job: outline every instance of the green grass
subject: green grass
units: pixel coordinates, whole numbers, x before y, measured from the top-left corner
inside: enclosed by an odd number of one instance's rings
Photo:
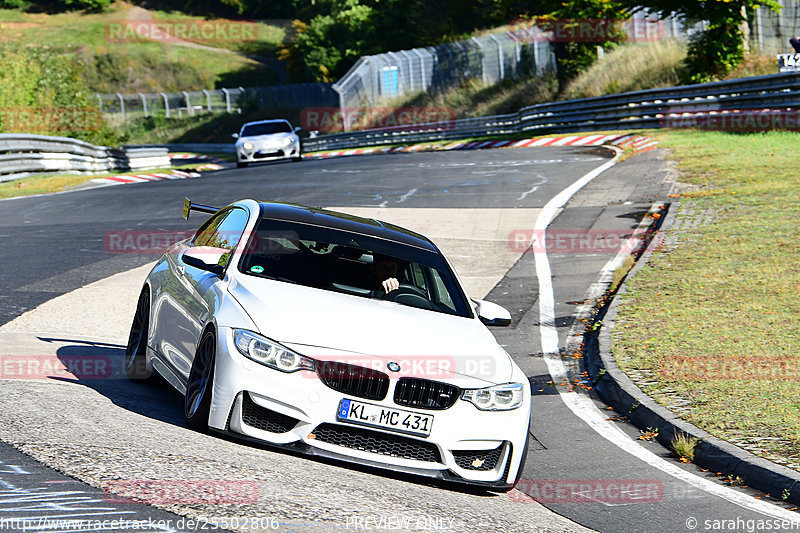
[[[269,85],[276,82],[277,77],[274,72],[257,61],[241,54],[245,53],[273,59],[279,45],[287,37],[285,28],[258,22],[256,41],[224,42],[199,42],[203,47],[192,47],[166,42],[114,42],[109,37],[109,24],[126,21],[130,16],[128,4],[116,3],[105,12],[96,14],[76,12],[54,14],[30,13],[0,9],[0,43],[7,42],[48,46],[78,56],[86,66],[86,78],[90,91],[103,93],[120,92],[125,93],[208,89],[218,87]],[[146,12],[154,21],[177,22],[198,19],[183,14],[160,11],[145,12],[139,8],[139,16]],[[217,22],[235,25],[240,23],[221,20]]]
[[[488,85],[479,80],[469,80],[457,87],[440,93],[421,93],[387,102],[386,107],[400,107],[446,109],[454,113],[456,118],[475,117],[490,115],[516,113],[520,108],[530,105],[552,101],[556,98],[557,84],[555,76],[550,75],[540,78],[531,78],[520,80],[504,80],[495,84]]]
[[[673,41],[659,41],[658,42],[630,43],[621,45],[609,52],[576,78],[570,82],[563,94],[562,99],[582,98],[661,87],[671,87],[679,84],[682,70],[682,63],[686,56],[686,45]]]
[[[696,188],[684,194],[677,227],[667,231],[668,239],[678,237],[678,247],[665,246],[629,283],[613,336],[613,351],[624,371],[637,371],[657,381],[641,387],[667,407],[679,400],[688,400],[691,410],[680,410],[686,419],[713,434],[746,447],[757,453],[800,470],[800,303],[800,271],[797,266],[800,249],[797,226],[800,215],[800,181],[796,169],[797,133],[730,134],[717,132],[675,131],[656,133],[663,147],[671,148],[685,179]],[[661,371],[677,363],[682,372]]]

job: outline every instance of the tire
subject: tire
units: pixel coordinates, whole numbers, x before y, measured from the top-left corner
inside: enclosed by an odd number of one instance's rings
[[[237,164],[237,168],[244,168],[248,166],[248,162],[241,162],[237,161],[236,166]]]
[[[213,330],[207,330],[202,336],[196,352],[188,380],[184,402],[184,414],[187,426],[194,431],[207,432],[213,386],[216,344],[216,337]]]
[[[126,349],[125,364],[126,375],[129,380],[134,381],[144,381],[148,380],[152,377],[152,373],[146,368],[146,352],[149,329],[150,295],[147,287],[145,286],[140,294],[133,320]]]
[[[302,154],[298,154],[297,156],[292,158],[293,163],[294,162],[298,162],[302,161]]]

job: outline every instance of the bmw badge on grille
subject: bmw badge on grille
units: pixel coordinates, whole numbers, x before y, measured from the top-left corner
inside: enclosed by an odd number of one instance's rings
[[[400,366],[398,363],[394,362],[388,362],[387,367],[390,371],[395,372],[401,371],[400,370]]]

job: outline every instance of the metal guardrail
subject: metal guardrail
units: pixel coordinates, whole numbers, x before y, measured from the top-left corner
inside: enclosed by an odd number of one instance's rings
[[[574,100],[541,104],[526,107],[513,114],[453,120],[388,128],[330,134],[304,140],[304,152],[411,142],[424,142],[520,133],[543,134],[554,132],[570,132],[612,129],[648,129],[669,127],[682,120],[710,119],[735,116],[736,111],[784,111],[800,107],[800,73],[779,74],[662,89],[656,89]],[[795,121],[793,128],[800,128],[800,121]]]
[[[51,172],[86,173],[95,173],[136,170],[171,166],[166,148],[151,147],[124,149],[95,146],[89,143],[71,138],[28,134],[0,134],[0,182],[13,180],[33,174]]]

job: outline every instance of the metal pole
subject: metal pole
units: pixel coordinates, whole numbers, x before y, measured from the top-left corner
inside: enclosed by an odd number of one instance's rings
[[[180,93],[182,93],[185,99],[188,114],[191,116],[194,114],[194,111],[191,104],[190,97],[187,91],[183,91]]]
[[[140,92],[138,93],[142,101],[143,109],[144,116],[147,117],[148,116],[148,112],[146,100],[145,95]]]
[[[414,91],[414,85],[413,70],[412,61],[411,59],[405,50],[400,50],[402,51],[397,52],[405,58],[408,65],[408,69],[407,69],[409,81],[409,86],[410,91]]]
[[[210,93],[209,91],[204,89],[203,92],[206,97],[206,107],[208,112],[211,112],[211,106]]]
[[[229,93],[228,89],[224,88],[220,89],[222,90],[225,96],[226,106],[226,111],[227,113],[231,113],[230,93]]]
[[[464,77],[469,79],[469,62],[468,51],[465,46],[460,42],[454,42],[453,44],[459,47],[461,51],[464,58]]]
[[[488,84],[488,81],[486,69],[486,59],[483,44],[475,37],[470,38],[477,44],[480,49],[481,53],[482,78],[484,83]]]
[[[167,93],[162,92],[160,93],[163,99],[165,108],[165,115],[168,119],[171,116],[168,98],[166,94]]]
[[[100,94],[96,94],[98,101],[99,110],[102,111],[103,107],[103,102]]]
[[[494,34],[489,34],[489,36],[495,43],[497,45],[498,51],[499,70],[500,80],[505,79],[504,72],[504,60],[503,56],[502,45],[498,38]]]
[[[119,93],[116,93],[120,103],[121,108],[122,120],[125,121],[126,119],[126,115],[123,95]]]
[[[427,89],[425,81],[424,55],[420,51],[420,50],[415,48],[411,50],[419,57],[420,61],[420,70],[421,88],[423,91]]]
[[[518,38],[513,32],[509,31],[507,33],[510,38],[514,41],[515,47],[515,57],[516,61],[515,66],[515,72],[518,72],[519,68],[519,64],[521,63],[521,46]]]

